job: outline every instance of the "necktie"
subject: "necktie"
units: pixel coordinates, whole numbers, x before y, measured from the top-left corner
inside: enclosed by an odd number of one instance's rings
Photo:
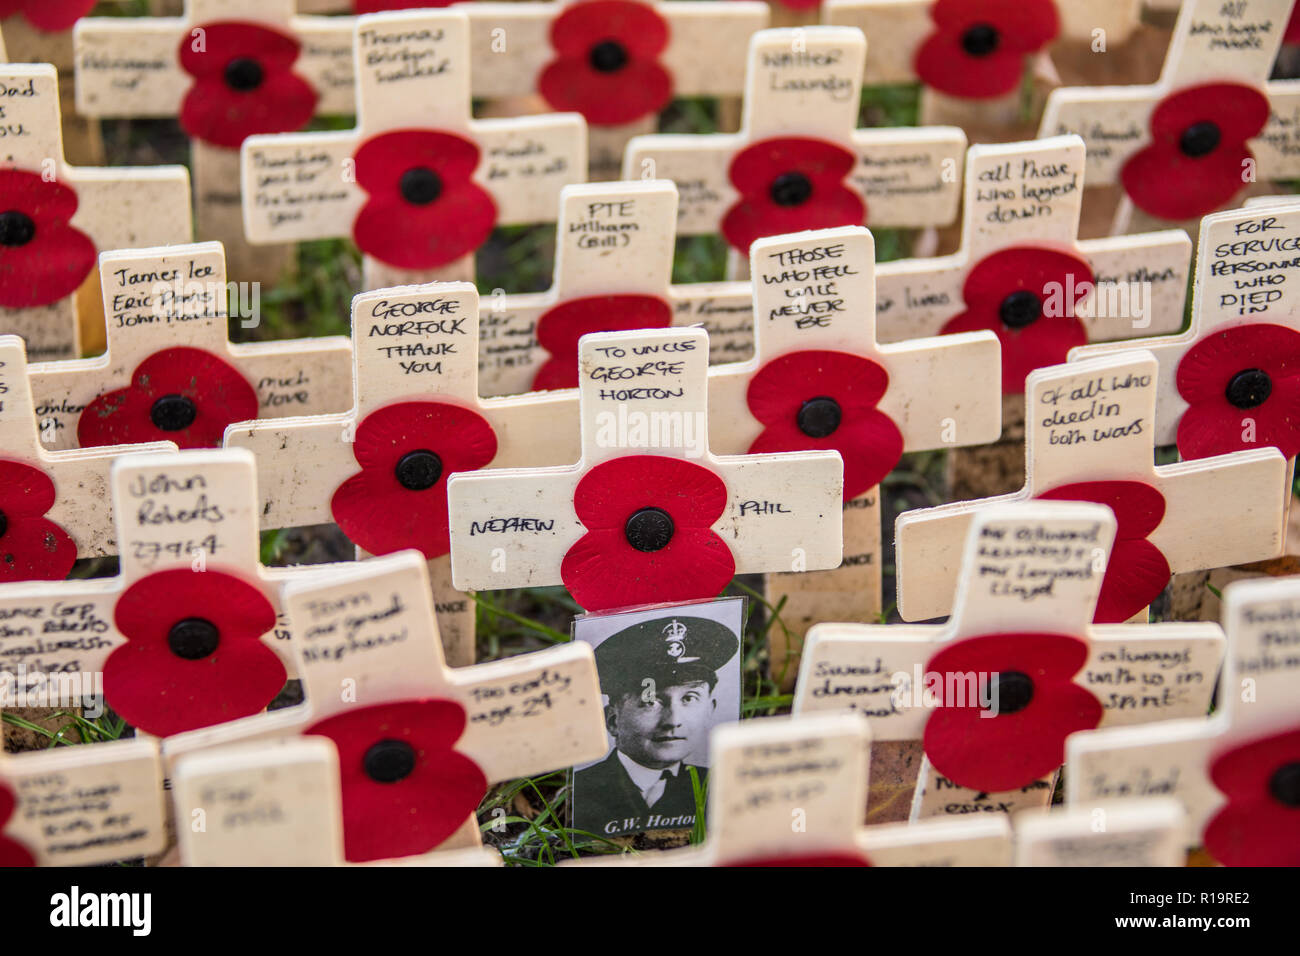
[[[658,780],[646,791],[645,800],[648,807],[653,807],[663,796],[669,781],[674,777],[669,770],[665,769]]]

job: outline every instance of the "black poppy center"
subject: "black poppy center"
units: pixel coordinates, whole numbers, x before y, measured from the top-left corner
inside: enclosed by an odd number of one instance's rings
[[[842,422],[842,409],[834,399],[827,397],[815,397],[804,402],[797,415],[797,425],[804,434],[813,438],[824,438],[835,432]]]
[[[1277,801],[1289,807],[1300,808],[1300,762],[1291,762],[1280,767],[1272,776],[1270,780],[1270,792]]]
[[[1207,155],[1216,149],[1221,141],[1221,131],[1218,125],[1210,120],[1194,124],[1188,127],[1183,133],[1180,140],[1180,149],[1187,157],[1198,158]]]
[[[7,531],[8,525],[8,521],[7,517],[3,511],[0,511],[0,539],[4,536]]]
[[[151,420],[156,427],[164,431],[179,431],[188,427],[195,421],[197,414],[197,407],[191,399],[179,394],[169,394],[161,397],[154,402],[150,414]]]
[[[633,548],[646,553],[659,551],[669,544],[674,534],[674,524],[670,515],[663,510],[655,507],[647,507],[639,510],[629,517],[625,526],[625,535],[628,542]]]
[[[25,245],[34,238],[36,231],[36,226],[33,220],[26,214],[16,210],[10,210],[0,213],[0,244],[10,247],[17,247]]]
[[[619,71],[626,65],[629,59],[627,51],[623,45],[613,40],[605,40],[592,47],[589,53],[589,61],[594,70],[605,73],[610,73]]]
[[[1229,403],[1240,409],[1249,409],[1259,406],[1269,398],[1272,389],[1271,380],[1267,373],[1259,369],[1246,369],[1234,375],[1225,389],[1225,396]]]
[[[1026,674],[1016,671],[1000,672],[990,687],[992,705],[999,715],[1016,713],[1028,706],[1034,696],[1034,685],[1032,679]]]
[[[782,206],[797,206],[805,202],[811,197],[813,189],[812,183],[804,174],[797,172],[790,172],[781,175],[774,179],[769,190],[770,196],[775,203]]]
[[[442,181],[434,171],[425,167],[415,167],[408,170],[402,175],[399,187],[402,197],[408,202],[414,205],[427,205],[438,199],[443,189]]]
[[[195,617],[181,620],[172,626],[168,634],[168,644],[172,652],[177,656],[187,660],[200,660],[209,656],[217,649],[219,642],[219,630],[210,620]]]
[[[1000,43],[1000,34],[996,28],[988,24],[978,24],[971,27],[963,34],[961,42],[963,48],[969,55],[977,57],[984,57],[996,51]]]
[[[1005,298],[999,307],[999,316],[1004,325],[1012,329],[1023,329],[1035,321],[1042,315],[1042,301],[1037,295],[1026,290],[1022,290],[1013,293]]]
[[[264,80],[264,72],[262,67],[254,58],[240,57],[231,60],[226,66],[224,77],[227,86],[238,92],[249,92],[255,90],[261,86]]]
[[[438,455],[426,449],[409,452],[400,459],[395,468],[395,475],[398,481],[404,488],[414,491],[422,491],[432,487],[438,482],[443,470],[443,465]]]
[[[377,783],[395,783],[409,776],[416,767],[416,753],[413,747],[404,741],[393,739],[385,739],[377,742],[367,750],[363,759],[364,770],[368,777]]]

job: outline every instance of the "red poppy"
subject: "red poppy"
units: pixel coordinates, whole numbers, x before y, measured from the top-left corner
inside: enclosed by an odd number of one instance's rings
[[[314,724],[304,733],[329,737],[339,751],[346,860],[354,863],[409,856],[433,850],[459,829],[485,796],[488,783],[483,771],[470,759],[452,749],[467,725],[464,707],[453,701],[429,699],[375,705],[339,714]]]
[[[1239,84],[1215,83],[1184,89],[1165,98],[1152,113],[1149,128],[1154,142],[1128,159],[1120,173],[1125,192],[1137,207],[1153,216],[1172,221],[1198,218],[1230,203],[1247,184],[1246,172],[1254,158],[1246,142],[1261,133],[1271,112],[1267,98],[1255,88]]]
[[[476,250],[489,237],[498,216],[493,198],[471,179],[481,157],[477,144],[453,134],[428,130],[401,130],[372,137],[359,148],[355,156],[357,184],[370,196],[353,223],[353,238],[363,252],[393,267],[412,270],[438,268]]]
[[[650,455],[629,455],[601,463],[585,473],[574,493],[574,510],[588,532],[565,553],[560,576],[576,601],[590,612],[640,604],[706,599],[716,596],[735,575],[735,562],[727,544],[710,528],[727,507],[728,491],[722,479],[705,467],[680,459]]]
[[[1180,395],[1190,406],[1179,421],[1176,444],[1183,459],[1197,459],[1252,448],[1275,446],[1289,459],[1300,453],[1300,333],[1284,326],[1258,323],[1217,331],[1205,337],[1186,353],[1177,368],[1176,383]]]
[[[1204,846],[1217,861],[1227,866],[1300,866],[1300,729],[1293,729],[1238,746],[1216,756],[1210,766],[1210,777],[1215,786],[1227,796],[1229,802],[1208,822],[1204,836]]]
[[[85,447],[171,440],[183,449],[221,446],[226,426],[259,417],[257,393],[240,372],[209,352],[181,346],[152,354],[137,366],[129,386],[100,395],[83,410],[78,421],[78,444]]]
[[[579,111],[592,126],[621,126],[661,111],[672,99],[673,83],[671,75],[656,60],[669,44],[669,25],[650,4],[631,0],[585,0],[569,5],[551,24],[550,39],[557,56],[542,69],[537,89],[554,111]]]
[[[16,798],[9,789],[0,782],[0,868],[34,867],[36,865],[34,857],[22,844],[3,836],[3,829],[15,810]]]
[[[867,214],[865,201],[844,182],[858,161],[852,152],[836,144],[818,139],[787,137],[764,140],[753,144],[734,156],[727,175],[741,197],[726,213],[721,224],[722,234],[733,247],[745,253],[757,238],[803,231],[864,224]]]
[[[602,295],[569,300],[554,307],[541,316],[537,323],[536,336],[539,343],[549,354],[549,359],[539,368],[532,385],[534,390],[573,388],[578,387],[578,342],[582,335],[597,332],[621,331],[669,327],[672,320],[672,311],[668,303],[658,297],[643,295]]]
[[[864,854],[848,851],[801,856],[755,858],[726,864],[727,867],[742,868],[830,867],[868,867],[872,865]]]
[[[317,90],[291,70],[300,53],[301,44],[292,36],[261,24],[237,21],[207,23],[186,33],[179,49],[180,66],[195,79],[183,101],[179,118],[185,133],[212,145],[235,149],[250,135],[289,132],[302,128],[314,115],[318,96]]]
[[[1002,386],[1004,394],[1023,394],[1027,375],[1038,368],[1065,363],[1069,349],[1087,343],[1086,331],[1076,315],[1077,306],[1092,288],[1093,272],[1084,260],[1057,250],[1034,247],[1018,247],[1000,250],[984,258],[970,270],[962,290],[966,311],[947,322],[941,329],[942,334],[992,330],[1002,345]]]
[[[195,571],[185,567],[158,571],[134,583],[119,597],[113,614],[116,627],[128,640],[110,654],[104,666],[104,687],[107,703],[133,727],[161,737],[202,728],[256,714],[265,709],[286,684],[286,669],[278,656],[259,639],[276,625],[276,612],[261,590],[243,579],[217,570]]]
[[[89,14],[98,0],[0,0],[0,18],[7,18],[21,13],[30,24],[40,30],[48,32],[64,31],[70,29],[78,19]]]
[[[925,672],[943,677],[942,686],[933,689],[941,702],[926,722],[923,749],[938,772],[959,785],[988,793],[1018,789],[1062,766],[1065,742],[1070,733],[1096,728],[1103,716],[1101,701],[1071,680],[1083,667],[1089,654],[1086,642],[1070,635],[1046,633],[985,634],[959,641],[933,655]],[[979,698],[994,702],[996,706],[986,711]]]
[[[899,462],[903,449],[903,436],[893,421],[875,407],[887,390],[889,379],[886,370],[871,360],[845,352],[809,350],[786,354],[767,363],[752,378],[746,395],[751,414],[766,427],[748,448],[750,454],[812,450],[836,450],[843,457],[845,474],[844,500],[851,500],[877,485]]]
[[[1287,44],[1300,44],[1300,6],[1292,9],[1291,15],[1284,33],[1283,43]]]
[[[457,0],[353,0],[353,10],[358,15],[396,10],[443,7],[448,6]]]
[[[1165,501],[1158,490],[1139,481],[1092,481],[1063,485],[1037,495],[1037,499],[1093,502],[1106,505],[1114,512],[1117,523],[1116,536],[1109,558],[1093,620],[1097,623],[1122,623],[1155,600],[1169,582],[1171,573],[1167,560],[1156,546],[1146,539],[1160,524],[1165,514]]]
[[[55,503],[56,491],[52,480],[40,469],[16,461],[0,459],[0,582],[39,580],[64,580],[71,571],[77,556],[77,547],[65,530],[57,524],[43,517]]]
[[[1048,45],[1059,33],[1059,20],[1055,4],[1050,0],[937,0],[930,12],[937,29],[928,36],[916,54],[915,65],[917,74],[926,85],[952,96],[973,99],[984,99],[1002,96],[1018,88],[1024,69],[1024,58]]]
[[[21,170],[0,170],[0,307],[23,308],[47,305],[71,295],[88,276],[96,261],[96,247],[90,238],[69,224],[78,207],[78,197],[72,189],[58,181],[45,181],[41,175]]]
[[[369,414],[358,426],[352,452],[363,470],[345,480],[332,495],[331,510],[335,521],[352,541],[372,554],[383,554],[414,547],[431,559],[449,552],[447,480],[453,473],[478,470],[490,463],[497,453],[497,438],[489,422],[472,410],[445,402],[413,401],[390,405]]]

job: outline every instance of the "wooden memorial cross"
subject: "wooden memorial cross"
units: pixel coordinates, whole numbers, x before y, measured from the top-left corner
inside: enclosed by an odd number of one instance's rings
[[[594,655],[590,645],[578,642],[465,668],[446,667],[433,609],[426,562],[418,552],[408,550],[359,563],[332,566],[311,579],[287,584],[284,594],[288,618],[296,634],[292,643],[307,700],[302,704],[171,739],[164,747],[169,766],[178,765],[192,753],[223,745],[303,734],[331,739],[338,746],[345,850],[348,862],[365,862],[480,844],[474,813],[490,783],[546,772],[599,758],[608,748]]]
[[[265,569],[259,564],[254,460],[246,450],[203,450],[122,456],[111,471],[111,494],[117,531],[120,572],[116,577],[54,582],[28,582],[0,585],[0,662],[19,681],[57,674],[102,674],[106,704],[139,731],[162,737],[260,712],[281,692],[287,678],[289,631],[279,619],[279,584],[315,570],[296,568]]]
[[[863,827],[862,819],[868,772],[869,726],[860,714],[842,713],[756,719],[717,726],[711,733],[708,803],[708,837],[703,845],[664,852],[589,858],[576,865],[615,866],[935,866],[1001,866],[1009,864],[1011,851],[1010,829],[1005,818],[963,821],[959,828],[950,821],[917,823],[900,832],[891,828]]]
[[[836,451],[814,451],[767,455],[719,456],[709,451],[707,401],[708,335],[702,330],[674,328],[586,335],[580,342],[581,457],[577,464],[550,468],[515,468],[452,476],[449,486],[453,582],[462,590],[565,584],[578,604],[590,611],[715,597],[739,573],[834,568],[842,558],[843,463]]]
[[[537,93],[548,110],[581,112],[589,125],[590,175],[593,180],[617,180],[628,138],[656,131],[658,114],[676,97],[739,97],[744,87],[747,41],[752,34],[769,26],[768,4],[757,2],[644,2],[640,0],[574,0],[570,2],[483,2],[465,5],[471,26],[472,87],[476,96],[500,99]]]
[[[568,185],[561,191],[553,283],[545,293],[492,296],[482,316],[479,391],[486,396],[517,394],[531,389],[577,387],[577,340],[586,332],[699,324],[708,331],[712,363],[741,361],[753,354],[753,331],[750,283],[741,281],[671,285],[678,193],[674,184],[666,180]]]
[[[867,40],[854,28],[816,26],[759,31],[750,39],[743,122],[739,133],[696,135],[667,134],[636,137],[628,144],[623,179],[654,177],[672,179],[680,189],[679,235],[722,234],[732,247],[732,268],[741,270],[753,239],[808,229],[867,224],[876,227],[917,227],[946,225],[956,218],[960,196],[960,162],[966,146],[966,135],[956,127],[856,130]]]
[[[990,0],[984,4],[948,0],[826,0],[823,22],[862,29],[874,51],[867,67],[865,85],[922,83],[921,123],[952,122],[969,130],[972,126],[986,128],[992,133],[1021,125],[1021,99],[1026,60],[1034,56],[1046,58],[1055,43],[1091,46],[1100,34],[1107,47],[1120,46],[1139,28],[1141,0],[1027,0],[1021,5]]]
[[[881,609],[881,557],[879,484],[905,452],[989,442],[1000,434],[999,342],[991,332],[983,331],[879,346],[875,336],[875,240],[865,227],[851,226],[757,240],[750,249],[755,315],[755,358],[748,362],[715,367],[709,377],[709,397],[713,447],[722,454],[835,449],[844,457],[844,561],[838,569],[810,574],[776,574],[766,577],[767,599],[774,606],[785,599],[781,620],[797,639],[789,647],[780,628],[773,628],[772,673],[783,685],[792,686],[798,669],[798,639],[818,620],[868,621],[877,619]]]
[[[101,118],[178,118],[191,139],[194,198],[199,238],[222,241],[230,257],[233,274],[242,280],[275,283],[290,261],[292,249],[252,249],[245,243],[240,200],[239,143],[250,134],[299,129],[315,115],[345,115],[352,112],[352,22],[335,18],[295,16],[295,0],[188,0],[180,17],[85,18],[74,28],[77,110],[82,115]],[[131,242],[118,247],[153,245],[157,242]]]
[[[0,333],[22,335],[33,361],[78,357],[102,339],[102,313],[94,272],[96,251],[191,241],[192,229],[188,173],[179,166],[148,168],[95,168],[70,166],[64,158],[56,69],[46,64],[0,64],[0,115],[7,133],[0,155],[0,323]],[[78,311],[83,314],[84,343],[78,325]]]
[[[451,473],[490,466],[546,466],[571,461],[578,455],[577,393],[573,390],[482,400],[478,390],[479,298],[473,284],[439,283],[364,293],[353,302],[354,408],[341,414],[246,423],[227,430],[226,446],[249,448],[257,456],[261,526],[268,530],[336,521],[363,553],[380,554],[415,547],[429,559],[441,634],[454,667],[474,662],[474,601],[451,585],[446,488]]]
[[[851,709],[867,714],[883,760],[923,742],[926,759],[921,762],[911,817],[1013,811],[1050,802],[1053,776],[1063,761],[1065,735],[1074,730],[1204,715],[1223,652],[1222,630],[1210,622],[1095,627],[1092,623],[1117,525],[1110,510],[1091,502],[1040,501],[988,504],[973,517],[964,540],[956,607],[947,625],[822,624],[813,628],[806,643],[794,705],[795,713]],[[876,789],[896,801],[911,787],[906,775],[895,774]]]
[[[66,579],[77,559],[116,553],[117,543],[108,501],[109,473],[112,462],[125,453],[166,451],[175,447],[167,443],[55,453],[46,448],[52,431],[37,432],[23,343],[17,336],[0,336],[0,582]]]
[[[1098,624],[1146,618],[1145,608],[1163,591],[1173,573],[1274,558],[1282,551],[1288,495],[1284,483],[1287,461],[1276,448],[1258,448],[1176,465],[1154,466],[1154,448],[1158,363],[1150,351],[1132,350],[1102,358],[1039,369],[1027,381],[1026,486],[1010,495],[910,511],[899,516],[896,527],[898,607],[904,621],[923,621],[951,613],[962,551],[971,520],[990,503],[1036,499],[1097,501],[1113,507],[1120,521],[1119,543],[1108,567],[1097,609]]]
[[[108,252],[99,258],[107,324],[107,351],[99,357],[37,364],[29,372],[42,437],[54,448],[92,447],[149,441],[172,441],[182,448],[219,447],[227,425],[251,419],[340,412],[348,406],[351,393],[351,347],[346,337],[336,336],[232,345],[227,332],[228,306],[225,251],[219,242]],[[242,288],[235,300],[252,307],[250,318],[257,318],[256,291],[250,303]]]
[[[1140,728],[1122,728],[1075,735],[1067,744],[1066,800],[1071,807],[1089,807],[1093,801],[1115,797],[1174,797],[1187,808],[1190,820],[1187,846],[1203,846],[1219,863],[1230,866],[1294,866],[1300,864],[1300,830],[1295,823],[1300,810],[1300,705],[1295,694],[1300,665],[1295,649],[1300,646],[1300,587],[1294,577],[1233,582],[1224,592],[1224,626],[1229,640],[1216,711],[1211,717]]]
[[[477,120],[471,119],[470,28],[466,14],[458,10],[416,10],[361,17],[355,23],[357,127],[353,130],[250,137],[243,146],[244,222],[249,242],[264,243],[351,236],[366,256],[365,281],[369,289],[440,279],[474,279],[473,254],[496,226],[553,221],[562,186],[586,180],[585,122],[573,113],[511,119]]]
[[[88,866],[159,853],[166,844],[165,792],[158,742],[147,737],[12,754],[0,753],[0,867],[43,866]]]
[[[345,866],[342,797],[338,750],[329,739],[313,735],[214,748],[187,755],[176,762],[170,777],[180,864],[186,866]],[[375,861],[375,865],[450,866],[502,866],[500,853],[480,846],[459,850],[443,850],[412,857]]]
[[[1175,799],[1153,798],[1145,800],[1098,801],[1092,807],[1032,809],[1017,814],[1015,822],[1015,865],[1041,867],[1183,867],[1186,863],[1187,812]]]
[[[1116,231],[1144,231],[1153,223],[1188,222],[1231,204],[1250,183],[1294,179],[1300,172],[1299,128],[1293,118],[1300,105],[1300,81],[1268,81],[1294,0],[1184,0],[1159,82],[1151,86],[1060,88],[1050,94],[1040,129],[1043,136],[1076,131],[1087,142],[1087,185],[1121,184],[1127,197],[1116,216]]]

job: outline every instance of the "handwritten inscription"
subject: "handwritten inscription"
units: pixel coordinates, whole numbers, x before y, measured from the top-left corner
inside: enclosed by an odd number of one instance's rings
[[[1021,221],[1048,218],[1054,215],[1061,200],[1079,195],[1081,173],[1066,162],[1048,162],[1027,158],[1018,160],[1008,160],[992,168],[980,171],[976,185],[974,207],[966,213],[974,216],[977,222],[1000,225]]]
[[[860,271],[847,261],[843,242],[825,245],[788,249],[768,254],[770,272],[765,270],[760,278],[764,286],[778,286],[782,295],[781,303],[768,309],[767,321],[789,318],[796,329],[830,327],[835,316],[846,313],[847,305],[839,285],[840,278],[858,275]]]
[[[471,689],[470,723],[495,727],[540,716],[555,707],[557,699],[567,694],[572,684],[572,677],[549,667],[534,677],[519,678],[478,686]]]
[[[646,400],[664,400],[684,397],[686,391],[679,381],[686,371],[686,359],[678,356],[695,351],[696,342],[688,340],[657,343],[648,343],[626,347],[601,347],[594,349],[598,356],[597,363],[584,367],[582,371],[588,380],[617,387],[601,388],[598,393],[599,400],[623,402]]]
[[[39,824],[44,851],[55,860],[87,850],[127,845],[146,838],[150,831],[131,809],[120,784],[112,780],[86,781],[81,773],[76,780],[65,774],[42,775],[18,780],[18,794],[22,818]]]
[[[229,546],[219,534],[229,517],[220,502],[210,499],[207,479],[203,474],[157,472],[133,478],[126,490],[130,502],[127,506],[133,517],[132,534],[127,543],[136,560],[151,562],[164,558],[190,559],[196,551],[215,556]]]
[[[1123,403],[1126,397],[1136,398],[1153,383],[1150,375],[1129,374],[1100,375],[1082,384],[1045,388],[1038,396],[1039,405],[1047,407],[1041,413],[1040,424],[1046,431],[1049,445],[1066,445],[1095,444],[1143,434],[1151,427],[1144,417],[1126,413]]]
[[[1239,316],[1262,313],[1278,307],[1277,303],[1289,292],[1292,278],[1300,267],[1300,236],[1288,231],[1283,221],[1275,216],[1264,215],[1259,218],[1236,223],[1233,240],[1217,244],[1210,253],[1209,273],[1217,288],[1217,306],[1222,313]]]

